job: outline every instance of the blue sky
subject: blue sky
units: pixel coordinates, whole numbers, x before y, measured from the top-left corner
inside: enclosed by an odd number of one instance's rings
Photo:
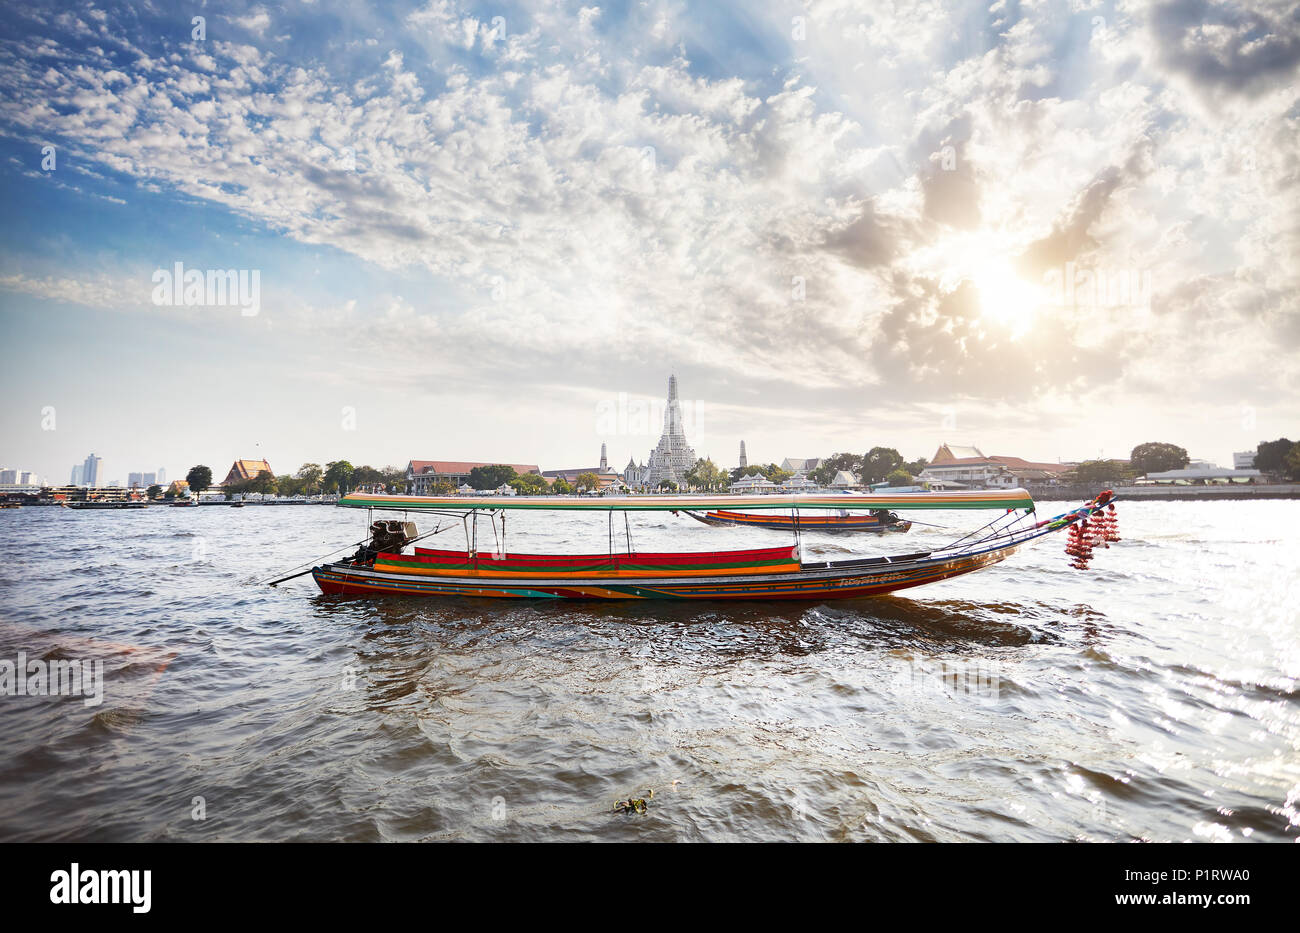
[[[618,464],[654,445],[654,433],[610,432],[598,413],[620,396],[660,398],[673,371],[697,417],[693,446],[729,466],[743,437],[752,459],[814,456],[884,444],[927,457],[942,440],[1037,459],[1121,456],[1142,440],[1170,440],[1221,463],[1259,440],[1297,432],[1298,154],[1300,19],[1296,4],[1166,3],[673,3],[315,3],[27,5],[9,8],[0,30],[0,323],[4,328],[0,462],[60,479],[91,450],[104,457],[109,479],[162,465],[176,475],[198,461],[222,471],[234,457],[267,456],[278,473],[339,457],[379,465],[419,458],[506,460],[557,468],[591,462],[603,441]],[[257,270],[260,307],[155,305],[152,275],[179,262],[190,270]],[[1086,299],[1090,281],[1135,287]],[[1055,284],[1066,276],[1081,284],[1064,302]]]

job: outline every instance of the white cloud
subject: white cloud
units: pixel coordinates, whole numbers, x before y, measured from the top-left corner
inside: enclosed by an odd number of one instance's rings
[[[1250,18],[1196,33],[1194,50],[1155,45],[1151,29],[1170,13],[1121,5],[1098,34],[1083,2],[1068,21],[1051,6],[953,8],[941,3],[860,5],[841,0],[809,2],[807,39],[790,40],[790,7],[775,3],[754,11],[755,30],[772,39],[773,57],[762,73],[732,74],[688,60],[684,47],[711,49],[725,62],[732,37],[708,34],[684,4],[649,4],[619,25],[594,5],[571,13],[543,5],[490,41],[492,18],[448,0],[432,0],[404,21],[411,44],[380,43],[369,75],[321,61],[294,63],[252,46],[217,41],[171,60],[134,50],[133,65],[53,43],[28,54],[0,45],[0,120],[29,137],[57,134],[78,157],[183,195],[207,200],[303,242],[338,248],[386,270],[419,269],[469,296],[461,314],[431,314],[413,294],[374,312],[410,331],[412,342],[452,337],[491,357],[655,357],[690,361],[728,380],[758,380],[806,391],[896,383],[918,405],[941,396],[1024,401],[1068,390],[1081,401],[1130,374],[1143,386],[1177,362],[1217,380],[1241,371],[1215,348],[1296,340],[1278,316],[1295,315],[1300,235],[1282,205],[1296,198],[1295,69],[1255,75],[1260,52],[1242,40]],[[1034,251],[1089,265],[1150,270],[1159,300],[1134,341],[1131,318],[1042,311],[1025,339],[1015,342],[992,321],[965,316],[960,280],[988,262],[1016,259]],[[1038,367],[1034,356],[1087,350],[1069,374]],[[1187,64],[1192,54],[1219,62],[1207,86]],[[271,19],[261,7],[237,22],[261,36]],[[640,42],[652,34],[682,44],[674,54]],[[40,285],[53,297],[80,293],[71,283]],[[1172,354],[1154,341],[1191,331]],[[1277,362],[1279,382],[1296,379],[1295,363]],[[801,300],[790,297],[795,276],[805,281]],[[1217,337],[1194,331],[1211,320]],[[1269,45],[1284,56],[1285,35]]]

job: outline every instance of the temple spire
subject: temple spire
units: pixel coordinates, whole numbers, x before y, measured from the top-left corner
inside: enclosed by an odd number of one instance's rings
[[[676,376],[670,374],[667,404],[664,421],[664,435],[671,437],[684,437],[680,404],[678,397],[678,389]]]
[[[686,438],[676,375],[670,375],[667,401],[663,421],[663,433],[657,446],[651,452],[645,473],[646,484],[654,490],[662,481],[667,480],[680,484],[685,475],[695,463],[696,457]]]

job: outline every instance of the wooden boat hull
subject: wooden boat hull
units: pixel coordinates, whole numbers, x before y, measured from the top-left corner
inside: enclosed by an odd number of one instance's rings
[[[617,571],[570,577],[566,575],[505,577],[485,574],[448,576],[394,573],[346,563],[327,564],[313,568],[312,574],[323,594],[350,596],[437,596],[444,597],[606,600],[651,599],[754,600],[817,600],[871,597],[955,577],[998,563],[1015,552],[1019,545],[1010,545],[975,554],[938,558],[926,555],[807,564],[790,573],[702,576],[619,576]]]
[[[442,550],[416,547],[413,554],[401,553],[409,536],[400,534],[401,545],[382,540],[377,527],[394,523],[373,523],[372,546],[362,545],[352,559],[319,565],[309,571],[324,594],[343,596],[416,596],[527,599],[636,600],[651,599],[744,600],[827,600],[877,596],[960,576],[1001,562],[1029,541],[1070,528],[1068,551],[1076,568],[1086,569],[1094,548],[1119,541],[1114,513],[1114,492],[1106,490],[1082,506],[1052,518],[1039,519],[1029,506],[1021,514],[1008,505],[1005,515],[956,540],[928,551],[902,555],[821,562],[801,562],[799,546],[695,553],[625,553],[549,555]],[[614,509],[701,511],[700,505],[684,509],[675,501],[644,507],[629,500],[610,505],[611,523]],[[992,507],[1006,504],[1007,497],[987,501],[966,496],[958,508]],[[788,507],[832,508],[816,498],[797,497]],[[387,507],[387,500],[363,497],[347,505]],[[893,507],[930,508],[931,500]],[[502,507],[543,508],[531,501]],[[719,510],[716,499],[704,505]]]
[[[853,532],[894,533],[904,533],[910,530],[912,523],[904,520],[884,521],[873,515],[828,516],[824,515],[800,515],[798,521],[799,531],[847,533]],[[794,519],[788,515],[766,515],[718,510],[702,514],[687,512],[690,516],[706,524],[718,526],[752,527],[792,532],[795,527]]]

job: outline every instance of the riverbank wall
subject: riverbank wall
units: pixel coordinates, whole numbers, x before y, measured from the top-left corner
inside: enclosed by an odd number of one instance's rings
[[[1256,485],[1173,486],[1112,486],[1120,500],[1149,501],[1273,499],[1300,499],[1300,484],[1260,484]],[[1095,496],[1103,486],[1087,485],[1027,486],[1028,490],[1036,500],[1045,501],[1059,500],[1072,501],[1085,501]]]

